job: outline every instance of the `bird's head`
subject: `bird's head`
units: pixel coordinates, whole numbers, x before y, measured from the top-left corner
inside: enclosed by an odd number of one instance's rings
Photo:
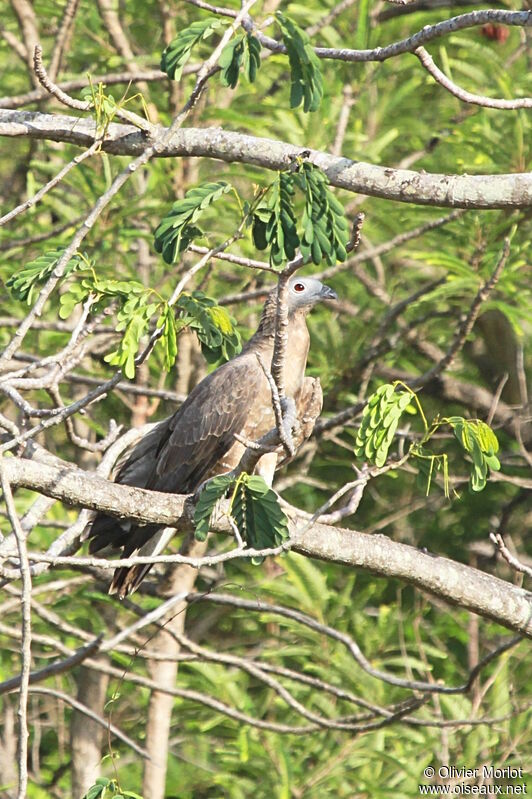
[[[289,317],[296,315],[306,315],[316,303],[325,300],[337,299],[336,292],[316,278],[308,277],[292,277],[289,281],[288,289],[287,308]],[[273,335],[275,328],[277,301],[277,286],[268,294],[257,333],[259,337]]]
[[[310,310],[311,307],[320,301],[338,299],[336,292],[316,278],[295,276],[290,279],[288,291],[288,308],[289,312],[301,309]]]

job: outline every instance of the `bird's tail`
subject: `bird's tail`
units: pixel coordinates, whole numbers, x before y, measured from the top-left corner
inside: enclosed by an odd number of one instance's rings
[[[121,600],[135,591],[154,564],[139,564],[131,567],[121,567],[115,570],[110,588],[109,589],[109,594],[116,594]],[[159,528],[144,545],[130,553],[130,557],[141,556],[156,556],[164,550],[171,539],[175,534],[175,528]]]

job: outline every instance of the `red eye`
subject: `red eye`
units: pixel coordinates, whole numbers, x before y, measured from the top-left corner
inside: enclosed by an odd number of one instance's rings
[[[305,285],[301,283],[296,283],[294,286],[294,290],[299,293],[305,290]]]

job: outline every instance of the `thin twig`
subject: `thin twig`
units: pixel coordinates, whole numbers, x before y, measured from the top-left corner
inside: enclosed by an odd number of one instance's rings
[[[501,555],[508,564],[517,571],[527,575],[527,576],[532,577],[532,567],[527,566],[521,562],[518,558],[511,553],[505,544],[501,534],[492,532],[490,535],[491,540],[496,546]]]
[[[42,46],[36,45],[34,52],[34,69],[39,81],[43,87],[47,91],[67,107],[82,111],[89,111],[93,106],[92,101],[80,101],[71,97],[57,86],[49,77],[44,67],[42,60]],[[113,110],[115,116],[125,122],[133,125],[146,133],[153,134],[155,130],[155,126],[153,124],[137,114],[116,106]]]
[[[31,668],[31,598],[32,584],[29,561],[27,555],[25,537],[21,528],[14,502],[10,484],[5,473],[1,456],[0,458],[0,481],[9,518],[16,538],[22,583],[22,593],[21,602],[22,616],[21,667],[20,688],[18,712],[19,723],[18,746],[18,766],[19,778],[17,799],[25,799],[26,795],[28,778],[28,739],[29,735],[27,717],[28,692]]]
[[[467,315],[461,324],[450,346],[442,359],[420,377],[409,383],[411,388],[416,388],[429,382],[450,366],[464,345],[468,336],[472,329],[480,311],[482,304],[486,301],[497,282],[509,256],[510,250],[510,241],[506,238],[496,266],[490,278],[482,285],[474,299]]]
[[[97,714],[91,709],[77,700],[65,693],[54,689],[39,686],[33,687],[29,690],[33,693],[51,696],[61,700],[92,720],[110,732],[117,738],[122,741],[145,760],[151,759],[146,751],[107,719],[103,718]]]
[[[420,46],[414,52],[423,66],[436,81],[454,96],[464,102],[490,108],[512,110],[523,108],[532,108],[532,98],[522,98],[509,100],[493,98],[472,93],[460,87],[447,77],[437,66],[428,52],[424,47]]]
[[[99,151],[100,147],[100,141],[95,141],[87,150],[76,156],[67,164],[49,181],[31,197],[9,212],[0,218],[0,227],[4,225],[23,212],[34,206],[52,189],[61,182],[66,175],[75,167]]]
[[[128,70],[116,73],[99,74],[89,77],[82,77],[58,83],[58,88],[67,93],[85,88],[91,85],[96,86],[101,83],[107,86],[119,84],[133,84],[141,82],[158,82],[169,79],[167,74],[158,69],[153,69],[136,72],[132,72]],[[26,105],[44,100],[51,97],[46,89],[40,87],[26,93],[9,97],[0,97],[0,108],[7,109],[16,109]],[[193,74],[199,70],[199,64],[185,65],[182,75]]]
[[[63,12],[60,26],[56,36],[54,46],[49,65],[48,74],[51,80],[55,80],[61,68],[62,60],[70,38],[76,13],[78,9],[80,0],[68,0]]]
[[[508,640],[487,655],[472,671],[466,682],[457,686],[448,686],[438,683],[431,683],[415,680],[408,680],[372,667],[353,638],[349,635],[325,624],[319,622],[310,616],[294,609],[283,606],[245,599],[225,594],[210,593],[206,594],[190,593],[187,598],[188,602],[205,601],[223,605],[227,605],[263,613],[271,613],[294,621],[343,644],[361,669],[371,676],[383,682],[399,687],[431,693],[444,694],[455,694],[466,693],[469,689],[470,685],[480,670],[490,663],[493,659],[517,644],[523,637],[516,636]]]

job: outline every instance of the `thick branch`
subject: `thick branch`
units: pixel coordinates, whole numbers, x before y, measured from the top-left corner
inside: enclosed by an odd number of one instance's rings
[[[532,173],[497,175],[452,175],[421,173],[410,170],[394,169],[352,160],[313,150],[309,159],[325,171],[332,185],[350,191],[409,203],[458,208],[519,208],[532,206]],[[298,155],[302,148],[279,141],[213,128],[199,129],[189,128],[177,130],[168,141],[162,141],[167,130],[160,128],[157,136],[156,157],[203,157],[255,165],[266,169],[277,170],[286,168],[290,158]],[[66,116],[4,110],[0,110],[0,136],[26,136],[31,138],[70,143],[83,147],[89,147],[96,139],[95,121]],[[102,149],[117,155],[138,155],[146,149],[146,136],[131,125],[110,124]]]
[[[532,637],[532,595],[522,589],[495,577],[459,563],[422,552],[412,547],[392,541],[386,537],[316,523],[302,533],[307,521],[294,515],[290,520],[292,549],[307,556],[365,569],[381,576],[400,579],[451,603],[493,620],[506,627]],[[155,503],[153,492],[116,484],[80,470],[56,467],[16,458],[5,458],[4,469],[6,477],[13,486],[22,486],[74,505],[100,510],[111,515],[130,518],[143,523],[157,522],[183,530],[192,528],[192,504],[186,497],[159,493]],[[215,524],[213,529],[231,532],[227,521]]]

